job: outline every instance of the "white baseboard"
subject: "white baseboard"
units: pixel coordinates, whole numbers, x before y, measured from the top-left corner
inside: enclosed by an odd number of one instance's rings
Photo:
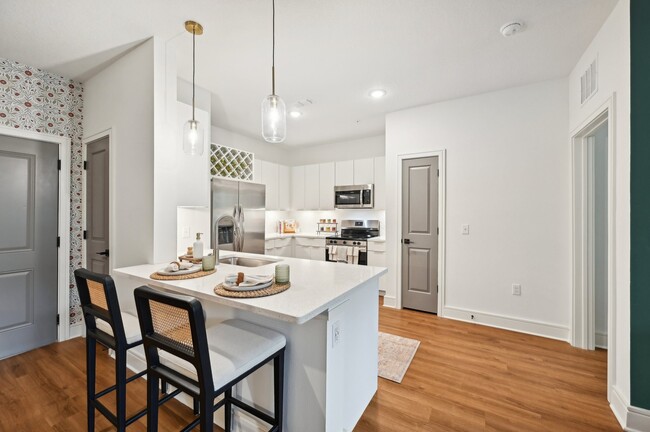
[[[396,308],[396,298],[392,296],[390,296],[384,295],[383,297],[384,301],[383,306],[387,307]]]
[[[598,348],[607,349],[608,345],[608,336],[606,333],[596,332],[595,339],[595,346]]]
[[[627,410],[628,404],[625,399],[620,393],[616,387],[612,385],[611,390],[611,394],[610,407],[621,426],[625,429],[627,420]]]
[[[553,324],[518,318],[497,315],[484,312],[473,311],[460,308],[446,306],[442,308],[442,317],[494,327],[554,339],[569,342],[569,328]]]
[[[69,339],[71,339],[79,337],[85,337],[85,325],[84,322],[73,325],[72,324],[69,328]]]
[[[631,407],[615,386],[612,386],[610,406],[615,416],[624,430],[627,432],[650,432],[650,410],[640,408],[632,406]]]

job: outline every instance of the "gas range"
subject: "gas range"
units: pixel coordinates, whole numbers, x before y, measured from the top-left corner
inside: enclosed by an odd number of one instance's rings
[[[367,245],[367,239],[379,236],[379,220],[342,220],[340,235],[336,236],[331,236],[326,238],[326,245],[329,247],[351,247],[358,248],[359,256],[358,264],[366,265]],[[327,261],[336,261],[335,257],[330,257],[329,252],[327,256]]]

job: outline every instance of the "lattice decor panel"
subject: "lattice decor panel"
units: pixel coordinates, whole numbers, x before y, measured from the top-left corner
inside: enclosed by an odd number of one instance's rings
[[[212,144],[210,154],[210,166],[211,175],[214,176],[242,180],[253,180],[253,174],[254,154],[252,153],[221,145]]]

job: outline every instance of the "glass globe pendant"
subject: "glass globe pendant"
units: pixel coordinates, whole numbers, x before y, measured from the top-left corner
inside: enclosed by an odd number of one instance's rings
[[[272,143],[280,143],[284,141],[286,137],[286,107],[284,102],[279,96],[275,94],[275,70],[274,66],[275,52],[275,0],[273,0],[273,14],[272,65],[272,93],[263,100],[261,108],[262,118],[262,135],[265,141]]]
[[[183,149],[186,154],[190,156],[201,156],[204,151],[204,133],[203,126],[195,118],[195,39],[196,35],[203,35],[203,27],[199,23],[192,21],[186,21],[185,26],[186,30],[192,33],[192,115],[192,119],[186,122],[183,129]]]

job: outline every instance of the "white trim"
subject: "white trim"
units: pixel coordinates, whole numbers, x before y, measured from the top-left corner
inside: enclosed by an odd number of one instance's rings
[[[489,313],[448,306],[444,306],[443,313],[445,318],[468,322],[513,331],[569,342],[569,328],[564,326],[544,322],[505,316]]]
[[[61,169],[59,173],[59,192],[58,231],[60,238],[60,246],[58,250],[58,311],[60,318],[57,335],[58,341],[64,341],[69,338],[70,316],[69,294],[70,254],[70,229],[71,225],[70,216],[70,170],[71,142],[69,138],[2,126],[0,126],[0,135],[3,135],[36,140],[37,141],[55,144],[59,145],[59,158],[61,162]]]
[[[70,326],[69,335],[69,339],[77,338],[78,337],[85,337],[86,334],[85,330],[86,330],[84,322],[82,321],[81,323],[77,323],[73,325]]]
[[[115,135],[114,128],[110,128],[92,135],[84,137],[82,141],[82,157],[85,162],[87,159],[87,145],[92,142],[108,137],[109,143],[109,216],[109,244],[110,254],[108,259],[109,273],[115,268],[116,256],[117,251],[116,246],[116,226],[115,228],[116,214],[116,186],[116,160],[114,138]],[[82,213],[82,222],[83,230],[87,230],[86,209],[87,201],[84,194],[84,205]],[[84,239],[82,242],[82,252],[84,259],[83,263],[84,267],[88,268],[86,248],[88,243]],[[87,178],[86,177],[87,171],[83,169],[82,178],[82,189],[85,194]]]
[[[402,214],[402,163],[404,160],[428,157],[438,157],[438,167],[439,171],[438,188],[438,223],[439,227],[438,246],[438,295],[437,310],[438,316],[444,317],[446,273],[446,149],[425,152],[404,154],[398,154],[396,159],[397,167],[397,200],[398,204],[396,229],[395,236],[395,243],[401,252]],[[392,301],[386,302],[386,296],[383,305],[402,309],[402,254],[398,251],[396,255],[397,267],[396,296],[393,305],[391,296],[387,298]]]
[[[624,430],[628,432],[650,432],[650,410],[640,408],[628,405],[629,404],[620,392],[617,387],[612,386],[610,406],[615,416]]]
[[[606,349],[608,348],[608,337],[607,333],[600,332],[596,332],[595,335],[595,345],[597,348]]]
[[[570,331],[570,340],[572,345],[587,348],[585,337],[586,332],[595,334],[595,327],[587,327],[594,323],[584,312],[588,306],[584,304],[584,289],[580,289],[577,266],[583,270],[585,266],[578,266],[581,252],[581,244],[576,234],[579,230],[583,230],[576,214],[576,198],[575,194],[580,180],[576,171],[575,159],[578,142],[587,131],[599,124],[604,115],[608,123],[608,315],[607,319],[608,323],[607,386],[608,400],[613,404],[614,393],[613,389],[616,367],[616,274],[616,231],[615,208],[616,198],[615,194],[616,186],[616,127],[615,118],[616,95],[614,92],[610,98],[590,115],[571,133],[570,143],[572,151],[572,188],[573,192],[572,203],[573,216],[572,243],[573,286],[572,291],[572,327]]]
[[[397,301],[396,297],[392,296],[388,296],[384,295],[383,298],[384,301],[383,306],[392,308],[396,308]]]
[[[611,396],[609,400],[610,402],[610,407],[616,418],[621,426],[625,429],[627,420],[627,409],[629,405],[618,389],[614,386],[612,386]]]

